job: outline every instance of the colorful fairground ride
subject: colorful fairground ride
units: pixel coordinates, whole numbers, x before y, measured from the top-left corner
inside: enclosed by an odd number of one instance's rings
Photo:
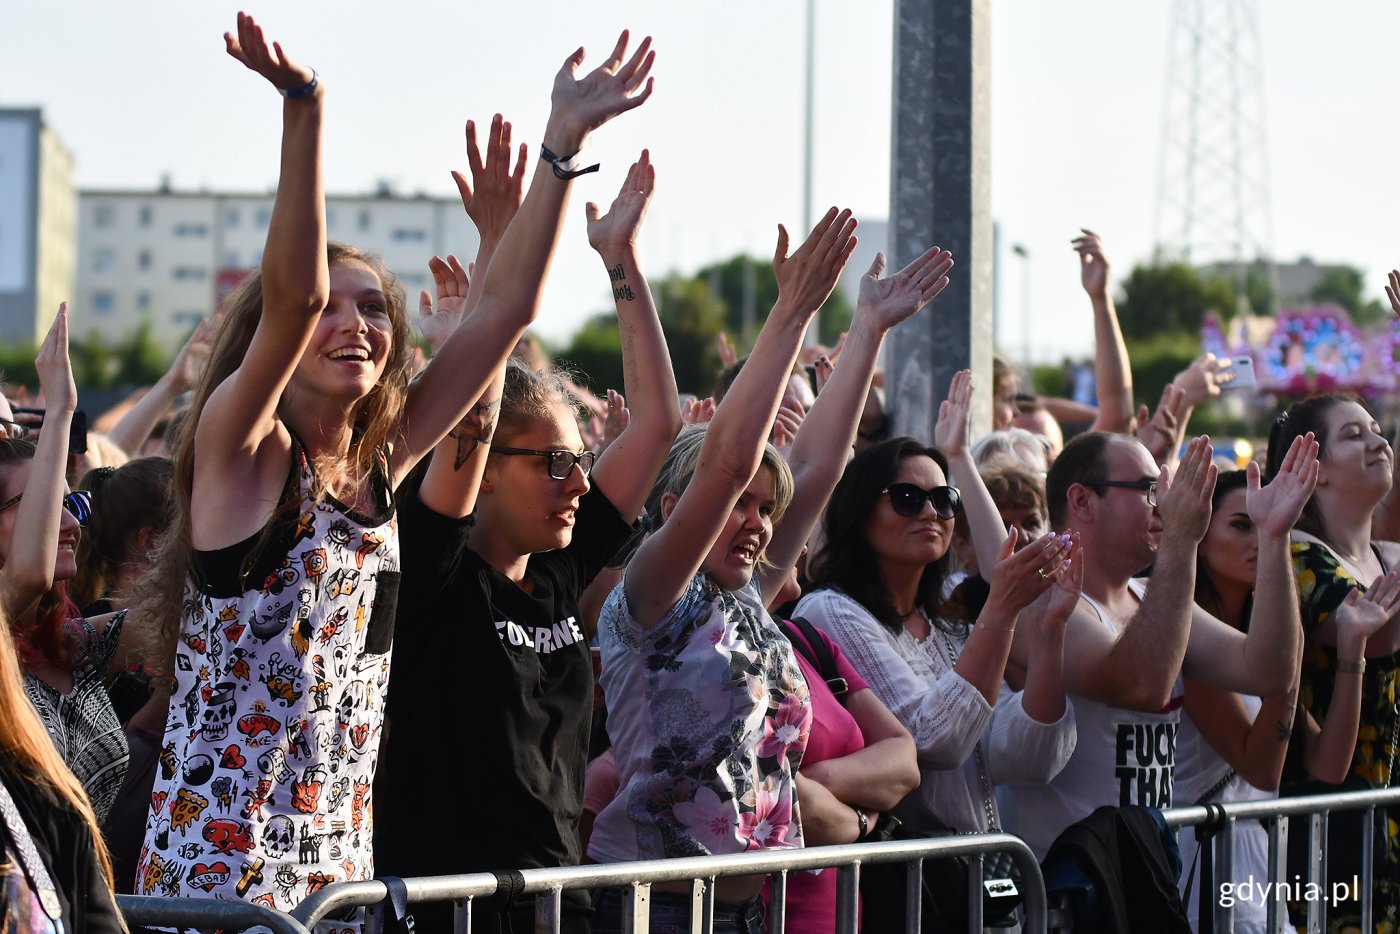
[[[1392,319],[1382,325],[1364,330],[1354,323],[1344,309],[1334,304],[1281,310],[1274,317],[1240,316],[1225,327],[1214,312],[1207,314],[1202,330],[1203,349],[1219,356],[1252,358],[1259,402],[1272,395],[1280,405],[1313,394],[1331,392],[1353,392],[1371,401],[1393,396],[1400,387],[1400,320]]]

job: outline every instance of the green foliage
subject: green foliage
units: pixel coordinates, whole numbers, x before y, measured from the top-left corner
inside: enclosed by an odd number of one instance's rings
[[[1172,332],[1198,334],[1205,312],[1215,309],[1224,319],[1231,316],[1235,306],[1234,285],[1227,280],[1218,278],[1203,279],[1192,266],[1177,262],[1158,266],[1136,266],[1122,284],[1123,298],[1117,305],[1120,322],[1125,338],[1145,338],[1156,334]]]
[[[657,293],[660,319],[666,335],[679,391],[704,396],[709,394],[720,367],[715,342],[725,322],[723,303],[714,296],[706,282],[699,278],[685,278],[674,275],[665,279]]]
[[[1071,389],[1063,366],[1044,364],[1034,365],[1031,377],[1031,382],[1035,393],[1042,396],[1061,398],[1069,397]]]
[[[1126,341],[1130,359],[1135,402],[1147,404],[1150,409],[1155,409],[1164,388],[1202,352],[1199,335],[1186,333],[1164,334]]]
[[[70,355],[75,383],[79,391],[152,385],[166,372],[176,353],[188,338],[188,334],[180,335],[174,346],[168,348],[156,340],[152,323],[147,319],[133,332],[114,344],[93,331],[83,338],[70,341]],[[37,353],[36,346],[0,346],[0,371],[8,384],[38,389],[38,380],[34,360]]]
[[[1359,269],[1344,266],[1330,269],[1325,273],[1309,295],[1311,301],[1321,304],[1336,304],[1344,308],[1356,324],[1364,326],[1384,321],[1390,314],[1378,300],[1365,301],[1363,294],[1365,287],[1364,275]]]
[[[1244,290],[1251,314],[1271,316],[1277,311],[1278,301],[1270,278],[1263,267],[1258,264],[1252,264],[1247,269]]]
[[[724,329],[743,347],[751,345],[778,296],[778,284],[770,262],[741,254],[721,263],[702,268],[693,278],[707,283],[723,306]],[[818,319],[818,341],[829,346],[850,326],[854,310],[843,292],[837,288],[820,309]],[[746,297],[751,301],[753,313],[752,328],[744,328],[744,312]]]
[[[569,344],[557,354],[556,359],[576,371],[576,378],[600,397],[608,388],[623,391],[620,337],[616,317],[613,313],[600,313],[587,321],[573,336]]]
[[[155,340],[151,321],[148,317],[116,348],[116,362],[115,385],[151,385],[164,374],[174,355]]]

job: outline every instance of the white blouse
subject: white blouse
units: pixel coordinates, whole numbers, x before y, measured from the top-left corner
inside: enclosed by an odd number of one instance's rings
[[[995,798],[985,800],[974,749],[980,741],[991,784],[1046,783],[1057,774],[1072,754],[1077,736],[1073,709],[1067,698],[1064,715],[1054,723],[1041,723],[1024,712],[1021,692],[1012,692],[1005,684],[994,708],[969,681],[954,671],[947,650],[950,641],[954,656],[960,656],[967,637],[945,634],[935,625],[929,638],[920,642],[904,629],[894,635],[858,602],[839,591],[825,588],[803,596],[794,612],[826,632],[840,647],[877,696],[913,735],[923,776],[917,794],[940,819],[959,832],[987,831],[987,805],[997,815]]]

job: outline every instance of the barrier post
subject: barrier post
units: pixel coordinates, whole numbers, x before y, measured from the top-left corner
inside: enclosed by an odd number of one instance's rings
[[[1222,832],[1217,833],[1214,841],[1215,851],[1214,877],[1209,880],[1202,878],[1201,884],[1212,888],[1211,902],[1215,919],[1215,929],[1226,932],[1233,931],[1233,906],[1221,905],[1220,890],[1216,879],[1233,880],[1234,849],[1236,825],[1236,819],[1227,813],[1225,819],[1225,825]]]
[[[714,877],[709,877],[705,879],[696,879],[692,884],[692,929],[691,934],[709,934],[713,927],[714,902],[716,887],[716,881]]]
[[[781,870],[770,876],[770,909],[766,918],[769,934],[785,934],[787,893],[787,870]]]
[[[837,934],[855,934],[858,928],[857,917],[860,863],[856,862],[839,868],[837,878],[837,907],[836,930]]]
[[[1289,818],[1286,814],[1276,816],[1268,821],[1268,860],[1269,882],[1287,882],[1287,847]],[[1271,898],[1267,905],[1266,924],[1269,931],[1279,931],[1279,899]]]
[[[1362,880],[1361,929],[1368,932],[1373,930],[1372,907],[1372,892],[1374,873],[1375,822],[1376,810],[1375,805],[1365,809],[1362,825],[1363,844],[1362,851]]]
[[[536,909],[536,931],[558,931],[562,922],[562,887],[556,885],[551,887],[548,891],[537,896],[535,901]]]
[[[1319,891],[1326,886],[1326,837],[1328,812],[1324,811],[1310,815],[1308,838],[1308,883],[1319,885]],[[1326,898],[1316,898],[1307,901],[1307,928],[1309,932],[1322,932],[1326,925]]]
[[[967,894],[968,902],[968,934],[975,934],[983,930],[983,879],[984,857],[981,852],[969,855],[968,862],[967,880],[968,890]]]
[[[453,899],[454,934],[471,934],[472,922],[472,897]]]
[[[906,930],[909,934],[917,934],[921,930],[922,920],[921,916],[922,906],[922,867],[923,859],[919,858],[908,862],[906,873],[906,904],[905,908]]]

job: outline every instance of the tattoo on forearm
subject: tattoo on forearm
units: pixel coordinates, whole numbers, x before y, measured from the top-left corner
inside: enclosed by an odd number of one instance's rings
[[[615,301],[631,301],[635,300],[635,294],[626,281],[626,275],[622,263],[618,264],[608,270],[610,281],[621,284],[613,288],[613,294]]]
[[[500,400],[497,400],[478,402],[448,436],[456,441],[453,469],[460,470],[480,444],[488,444],[494,433]]]
[[[1277,738],[1280,743],[1287,743],[1290,738],[1292,730],[1292,722],[1280,720],[1276,722],[1276,732]]]

